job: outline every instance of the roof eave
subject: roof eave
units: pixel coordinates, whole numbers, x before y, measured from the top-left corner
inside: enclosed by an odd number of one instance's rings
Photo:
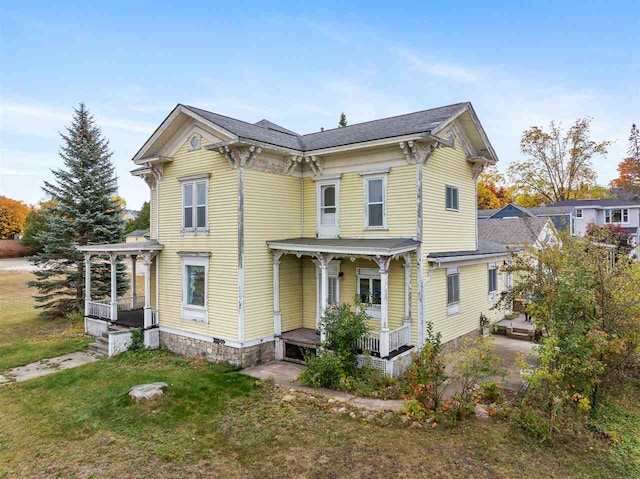
[[[283,242],[266,241],[269,248],[273,250],[296,252],[312,254],[315,253],[325,253],[345,255],[382,256],[393,256],[417,250],[418,244],[408,245],[396,248],[372,248],[350,247],[330,245],[298,244],[294,244]]]

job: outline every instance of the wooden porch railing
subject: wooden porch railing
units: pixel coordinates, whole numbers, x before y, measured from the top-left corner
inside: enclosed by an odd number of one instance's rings
[[[358,348],[364,351],[368,351],[374,353],[380,353],[380,337],[379,332],[375,331],[369,331],[361,338],[357,342]]]
[[[134,302],[132,303],[132,296],[120,297],[117,299],[118,311],[129,311],[133,310],[142,309],[144,306],[145,299],[144,295],[140,296],[136,296]]]
[[[151,326],[157,326],[159,323],[159,311],[157,310],[152,310],[151,321]]]
[[[109,301],[101,301],[88,301],[88,309],[85,314],[88,316],[94,316],[103,319],[111,320],[111,307]]]
[[[399,328],[390,332],[389,337],[389,350],[394,351],[402,347],[410,344],[411,336],[411,329],[409,323]]]

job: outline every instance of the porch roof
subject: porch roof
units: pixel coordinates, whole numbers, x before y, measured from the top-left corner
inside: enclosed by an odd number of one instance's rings
[[[361,239],[343,238],[320,239],[318,238],[295,238],[267,241],[269,248],[273,250],[287,251],[297,253],[328,253],[333,254],[379,256],[391,256],[408,252],[415,251],[420,243],[410,238]]]
[[[430,253],[427,258],[430,262],[444,263],[447,262],[473,260],[491,257],[496,257],[507,256],[515,251],[518,251],[522,248],[509,248],[505,245],[487,240],[478,240],[478,249],[474,250],[453,251],[445,252],[438,252]]]
[[[145,241],[123,243],[103,244],[78,246],[77,249],[82,252],[99,254],[103,253],[120,254],[125,254],[151,252],[161,251],[163,249],[163,245],[154,240],[149,240]]]

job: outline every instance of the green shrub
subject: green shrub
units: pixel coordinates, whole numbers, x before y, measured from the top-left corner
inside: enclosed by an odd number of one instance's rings
[[[479,395],[482,400],[487,403],[495,403],[500,398],[501,394],[500,388],[495,381],[489,381],[480,385]]]
[[[347,304],[333,304],[328,307],[320,323],[326,332],[326,340],[323,347],[334,352],[341,369],[344,374],[351,374],[357,369],[357,357],[360,352],[356,342],[368,332],[367,322],[370,318],[363,308],[359,308],[357,304],[353,307]]]
[[[301,372],[299,379],[302,383],[310,387],[316,388],[320,387],[336,389],[340,384],[343,373],[340,361],[336,355],[325,351],[318,356],[310,355],[306,357],[306,369]]]
[[[144,343],[144,332],[141,328],[137,328],[132,330],[131,337],[131,342],[128,351],[137,352],[143,351],[147,349]]]

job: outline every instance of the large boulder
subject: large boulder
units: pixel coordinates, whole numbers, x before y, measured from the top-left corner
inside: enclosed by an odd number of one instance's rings
[[[154,399],[160,397],[164,394],[164,388],[167,388],[169,386],[164,382],[156,382],[154,383],[137,385],[132,387],[129,391],[129,395],[134,402],[144,401]]]

